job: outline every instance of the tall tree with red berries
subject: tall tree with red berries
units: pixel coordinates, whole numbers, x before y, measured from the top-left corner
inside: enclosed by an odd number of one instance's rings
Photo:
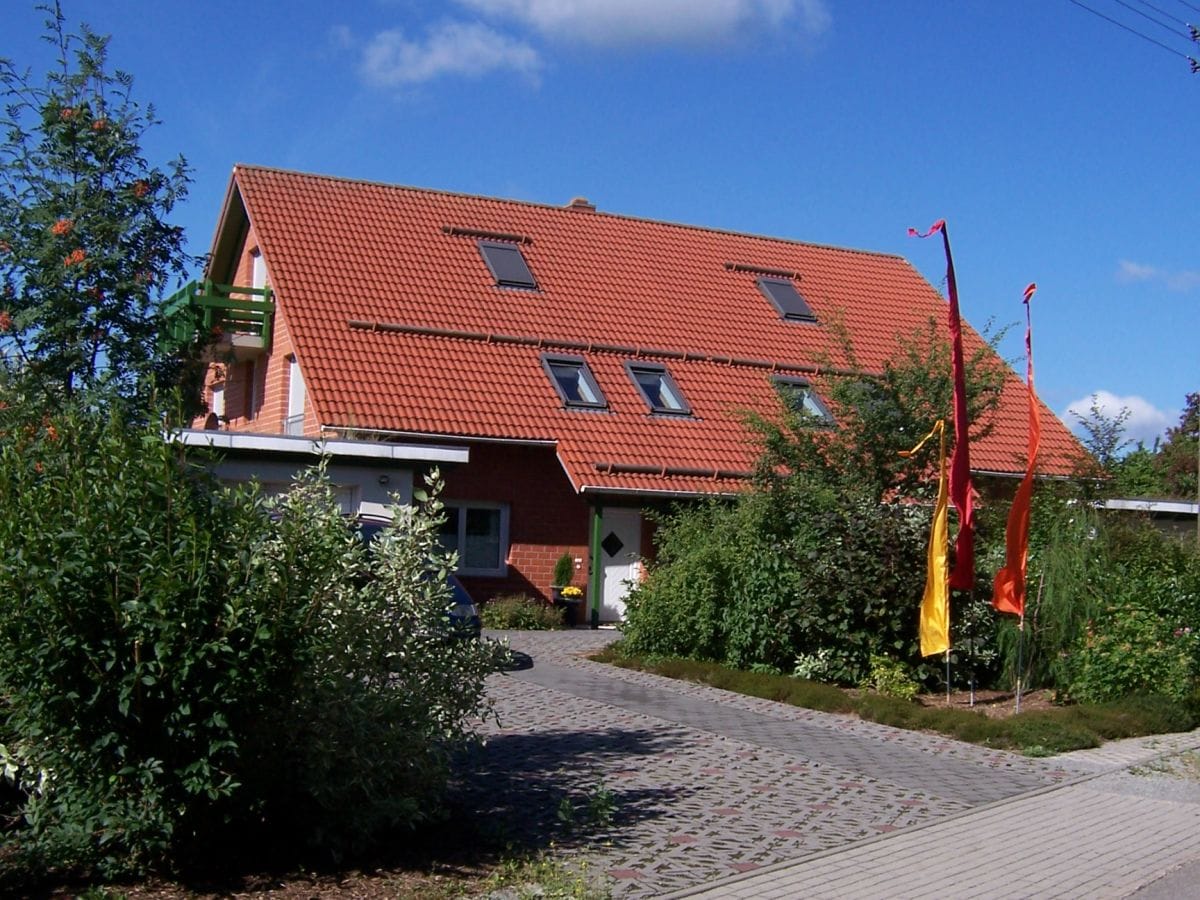
[[[108,39],[81,25],[77,33],[69,32],[59,1],[46,6],[46,39],[57,51],[54,66],[40,79],[6,59],[0,59],[0,90],[4,95],[4,139],[0,149],[0,366],[47,398],[64,398],[105,388],[128,398],[144,396],[158,383],[175,380],[178,363],[162,341],[156,299],[189,265],[182,230],[166,221],[173,208],[188,193],[188,167],[181,156],[159,168],[144,159],[141,143],[145,131],[157,123],[153,109],[132,100],[132,76],[108,69]]]

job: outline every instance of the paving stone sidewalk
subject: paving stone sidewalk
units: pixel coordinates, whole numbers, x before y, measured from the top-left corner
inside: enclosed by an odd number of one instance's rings
[[[590,662],[582,656],[618,636],[610,631],[572,631],[507,634],[512,646],[532,657],[532,668],[492,677],[489,684],[500,722],[487,724],[488,743],[474,761],[481,771],[463,790],[500,836],[535,847],[553,845],[554,853],[603,873],[617,898],[649,897],[705,889],[705,896],[768,896],[759,889],[782,890],[773,896],[900,896],[887,876],[894,850],[902,839],[919,843],[942,822],[951,829],[975,815],[993,816],[1013,805],[1032,804],[1025,820],[1053,822],[1060,815],[1092,817],[1127,775],[1099,775],[1129,761],[1086,752],[1039,760],[745,697],[718,690]],[[839,853],[875,853],[867,859],[885,860],[877,895],[865,883],[828,892],[831,872],[842,871]],[[1074,793],[1043,791],[1090,777],[1087,803]],[[797,862],[833,860],[795,884]],[[981,849],[950,846],[949,859],[978,858]],[[1130,749],[1130,759],[1146,759],[1171,747]],[[1129,794],[1146,811],[1165,801]]]

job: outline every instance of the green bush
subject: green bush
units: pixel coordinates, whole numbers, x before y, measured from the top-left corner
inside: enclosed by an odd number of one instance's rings
[[[315,474],[273,505],[251,490],[222,491],[163,439],[159,426],[130,419],[119,410],[78,409],[51,416],[14,404],[0,411],[0,772],[15,791],[22,822],[5,839],[41,869],[92,868],[105,875],[171,865],[270,837],[318,842],[333,851],[363,845],[387,826],[407,826],[436,813],[452,746],[466,736],[464,723],[481,710],[483,679],[492,666],[491,651],[472,642],[446,641],[447,561],[437,552],[438,501],[400,512],[371,563],[339,513],[328,484]],[[357,577],[369,564],[375,578]]]
[[[920,691],[920,686],[912,677],[904,664],[888,657],[873,655],[870,659],[870,672],[866,679],[861,683],[860,687],[872,689],[885,696],[912,702]]]
[[[1069,658],[1067,696],[1076,702],[1099,703],[1142,694],[1159,694],[1175,700],[1183,700],[1191,694],[1195,683],[1195,662],[1184,636],[1173,633],[1170,623],[1157,614],[1133,607],[1119,607],[1111,609],[1086,632]]]
[[[928,509],[846,496],[799,476],[772,495],[751,493],[732,501],[681,509],[659,520],[657,562],[628,599],[625,631],[632,650],[642,653],[719,660],[739,669],[762,665],[793,672],[799,658],[820,657],[822,676],[851,685],[866,675],[872,654],[916,658],[916,603],[923,585]]]
[[[482,625],[490,629],[509,630],[550,630],[563,627],[564,610],[554,607],[523,594],[497,596],[483,605],[480,613]]]

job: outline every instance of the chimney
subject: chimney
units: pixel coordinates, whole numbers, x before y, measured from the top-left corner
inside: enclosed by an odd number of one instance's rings
[[[590,203],[586,197],[578,196],[572,199],[566,209],[579,212],[595,212],[596,208],[594,204]]]

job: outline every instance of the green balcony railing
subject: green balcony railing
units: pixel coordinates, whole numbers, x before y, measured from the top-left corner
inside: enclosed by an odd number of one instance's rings
[[[220,284],[207,279],[202,281],[193,281],[165,300],[162,309],[168,334],[172,339],[182,343],[190,342],[198,333],[218,339],[244,336],[261,339],[261,350],[270,349],[275,306],[271,287],[258,288]]]

